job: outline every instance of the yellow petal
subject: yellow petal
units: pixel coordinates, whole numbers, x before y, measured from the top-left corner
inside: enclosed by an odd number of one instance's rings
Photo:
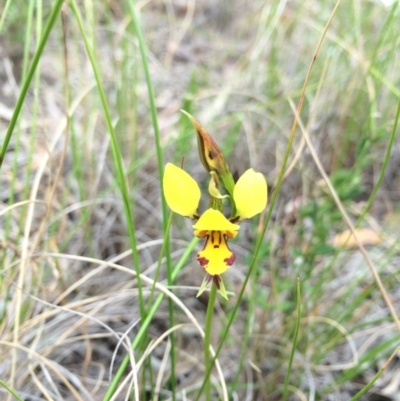
[[[198,185],[192,177],[182,169],[170,163],[166,163],[163,181],[163,188],[166,201],[172,211],[181,215],[192,218],[196,214],[201,195]]]
[[[220,211],[210,208],[205,211],[195,225],[192,227],[200,231],[234,231],[239,229],[240,227],[239,225],[231,223]]]
[[[230,251],[227,244],[226,237],[222,232],[216,231],[211,231],[207,238],[206,243],[203,250],[199,252],[197,256],[197,260],[201,266],[205,269],[207,273],[213,276],[215,275],[219,275],[226,271],[233,263],[235,259],[235,255]]]
[[[233,195],[237,211],[237,215],[240,216],[240,220],[250,218],[264,210],[267,204],[267,186],[265,178],[261,173],[257,173],[252,169],[248,169],[239,179],[234,188]]]

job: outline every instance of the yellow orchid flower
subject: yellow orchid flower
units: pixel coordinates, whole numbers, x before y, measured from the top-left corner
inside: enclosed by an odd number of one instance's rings
[[[234,223],[252,217],[262,212],[267,203],[267,187],[265,179],[261,173],[257,173],[252,169],[247,170],[239,179],[233,190],[233,200],[236,205],[236,215],[228,219],[218,210],[211,208],[207,209],[199,218],[197,211],[201,194],[197,183],[189,174],[182,169],[168,162],[165,168],[163,180],[163,188],[166,201],[172,211],[196,221],[194,225],[194,235],[200,238],[205,238],[204,248],[197,255],[197,260],[207,273],[197,297],[201,294],[212,279],[220,293],[227,299],[226,292],[220,274],[224,273],[234,262],[235,256],[228,246],[227,239],[236,237],[239,225]],[[211,196],[221,198],[219,192],[215,185],[216,176],[212,175],[209,188]]]

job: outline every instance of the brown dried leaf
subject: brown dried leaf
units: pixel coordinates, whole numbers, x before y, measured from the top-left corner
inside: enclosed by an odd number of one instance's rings
[[[362,245],[378,245],[383,241],[381,236],[373,230],[368,228],[356,228],[355,230],[356,234],[360,241]],[[347,249],[356,248],[357,244],[356,240],[350,230],[346,230],[334,236],[332,241],[332,245],[339,248],[343,246]]]

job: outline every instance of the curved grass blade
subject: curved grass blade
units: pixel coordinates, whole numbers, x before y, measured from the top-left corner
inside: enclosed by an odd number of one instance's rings
[[[148,327],[160,305],[164,297],[164,292],[156,298],[152,307],[148,312],[147,316],[141,324],[141,326],[132,343],[131,346],[134,351],[142,339],[147,333]],[[118,386],[126,369],[129,364],[129,355],[126,355],[117,372],[115,375],[113,380],[109,387],[107,392],[102,401],[110,401]],[[193,238],[189,245],[187,247],[184,253],[178,262],[175,268],[172,272],[171,279],[175,280],[179,272],[184,265],[199,240],[197,238]]]

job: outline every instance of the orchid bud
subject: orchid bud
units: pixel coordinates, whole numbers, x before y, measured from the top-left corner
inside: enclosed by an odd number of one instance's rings
[[[199,157],[203,165],[208,172],[212,171],[216,172],[229,194],[233,196],[233,189],[235,184],[227,162],[218,146],[214,140],[195,118],[185,111],[181,110],[191,121],[196,131],[198,145]]]

